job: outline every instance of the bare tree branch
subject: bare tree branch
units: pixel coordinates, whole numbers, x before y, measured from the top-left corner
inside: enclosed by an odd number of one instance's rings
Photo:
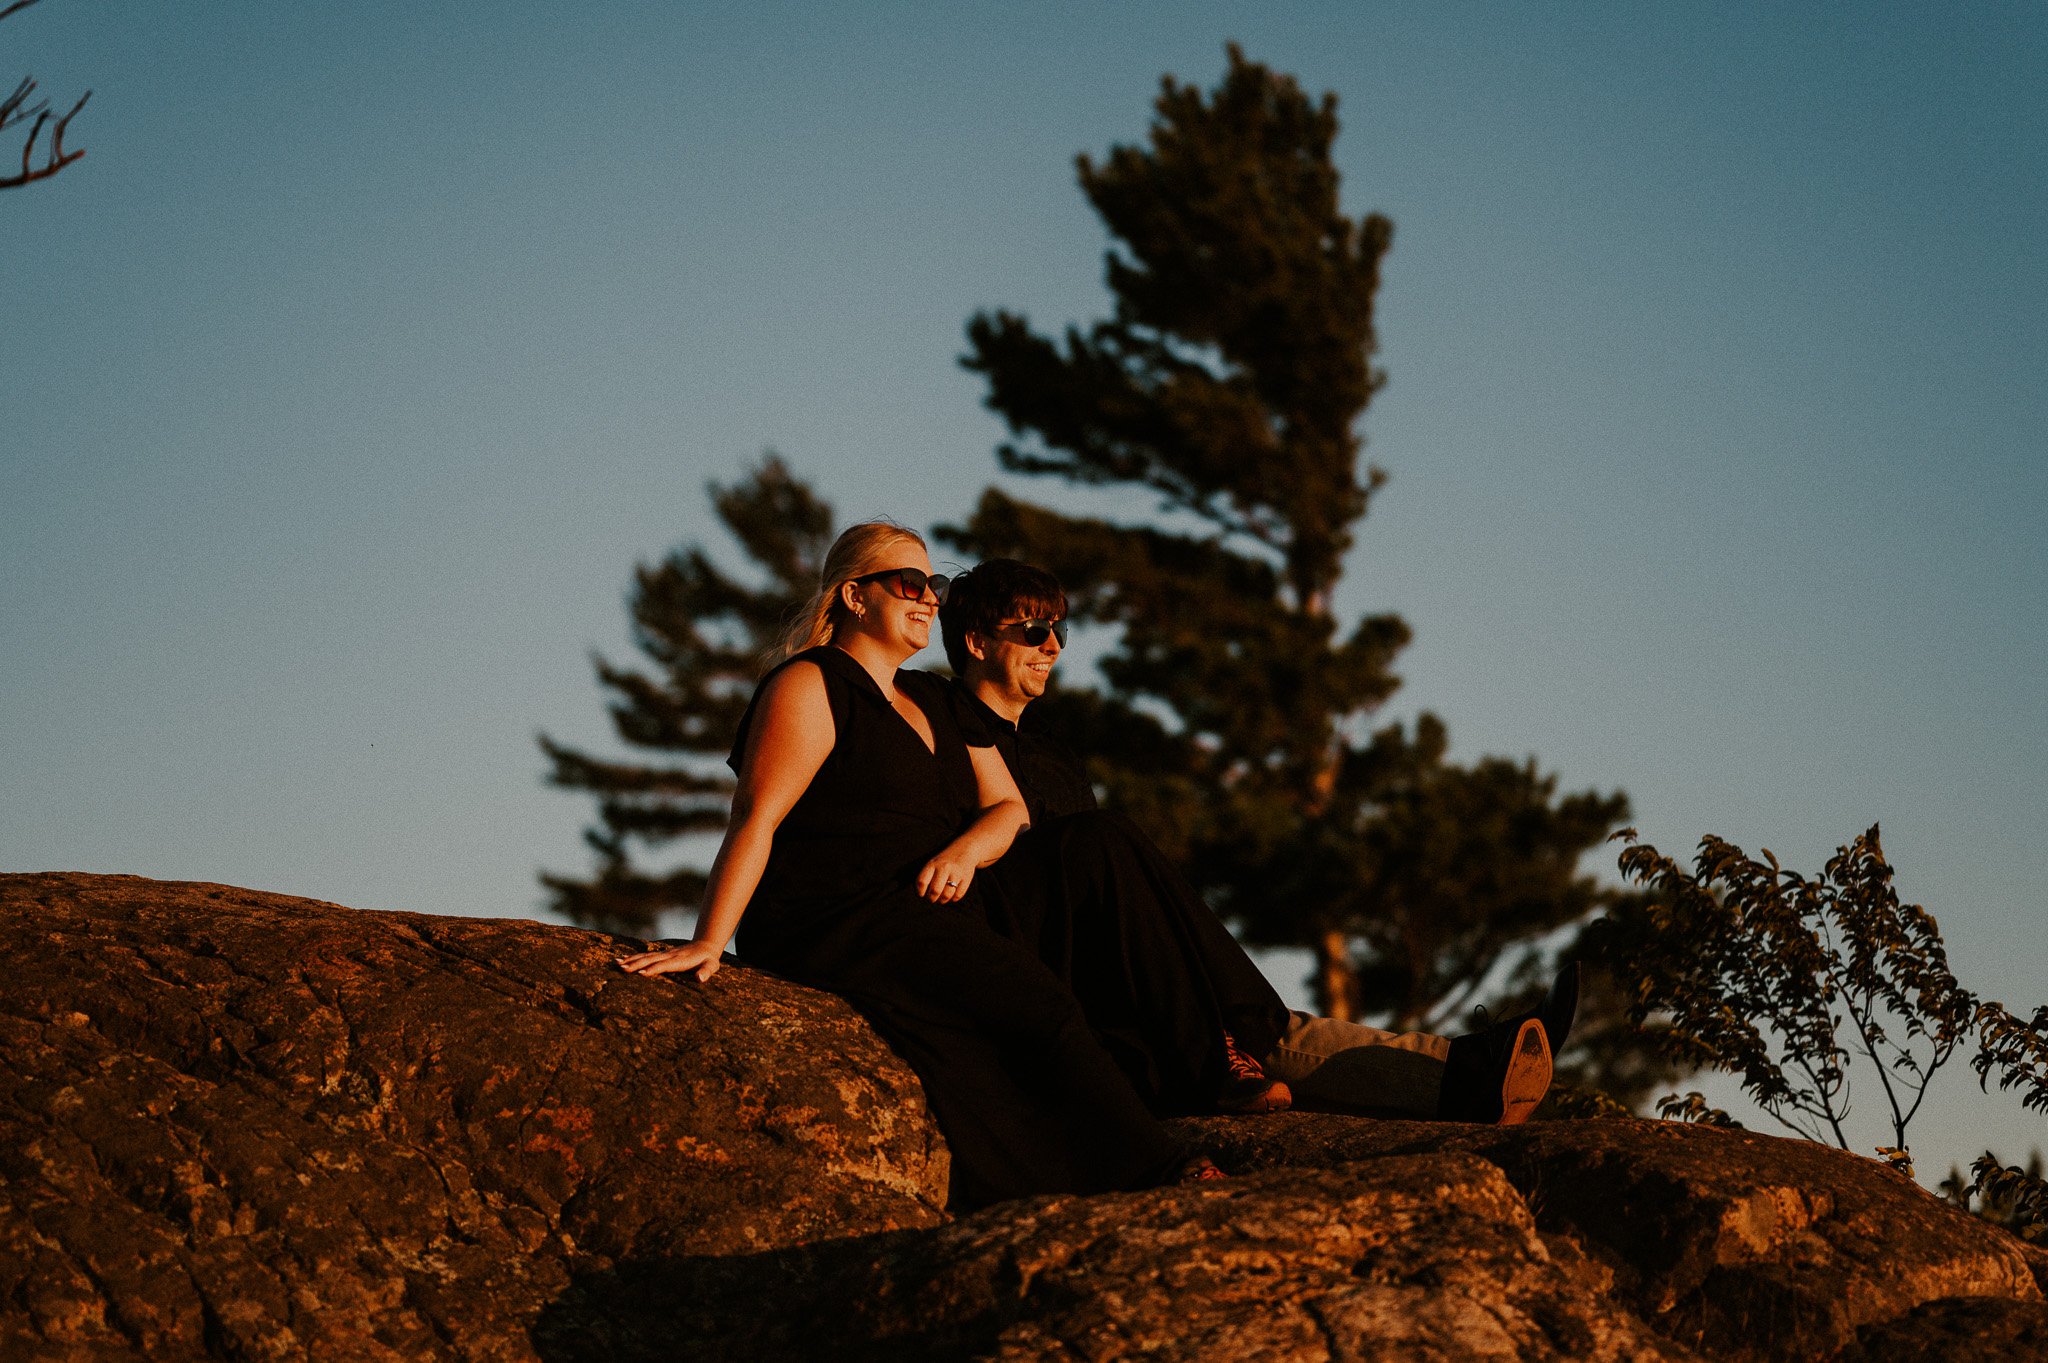
[[[33,119],[23,147],[20,172],[15,175],[0,175],[0,189],[16,188],[52,176],[85,154],[83,148],[66,152],[63,141],[68,125],[91,97],[89,90],[52,126],[48,100],[29,101],[37,85],[32,77],[24,77],[10,95],[0,102],[0,130]],[[1,21],[40,0],[13,0],[0,8]],[[37,148],[46,127],[51,131],[42,164],[36,164]]]
[[[24,78],[12,93],[0,102],[0,130],[5,128],[46,107],[46,101],[32,107],[26,107],[27,98],[34,91],[35,83],[32,78]]]

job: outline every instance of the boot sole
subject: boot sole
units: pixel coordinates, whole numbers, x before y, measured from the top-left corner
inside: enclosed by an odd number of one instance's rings
[[[1552,1079],[1553,1068],[1551,1052],[1545,1028],[1539,1019],[1531,1019],[1523,1023],[1516,1036],[1513,1049],[1502,1081],[1500,1126],[1526,1123],[1546,1094]]]

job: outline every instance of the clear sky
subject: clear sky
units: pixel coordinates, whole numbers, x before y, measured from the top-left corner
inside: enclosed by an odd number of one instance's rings
[[[535,731],[609,751],[589,650],[629,657],[621,602],[633,563],[714,534],[702,489],[775,446],[850,518],[886,513],[920,526],[959,516],[994,474],[998,425],[956,360],[971,312],[1006,305],[1049,327],[1100,315],[1102,232],[1073,183],[1072,156],[1142,137],[1161,73],[1212,85],[1227,42],[1340,98],[1346,205],[1396,222],[1378,315],[1388,386],[1365,419],[1370,455],[1393,474],[1349,563],[1340,608],[1401,611],[1417,631],[1389,717],[1442,713],[1459,756],[1533,754],[1570,787],[1625,788],[1646,837],[1677,853],[1710,831],[1815,871],[1834,846],[1879,820],[1904,893],[1937,913],[1964,981],[2023,1009],[2048,999],[2048,391],[2048,8],[2014,5],[745,4],[205,4],[48,0],[0,25],[0,82],[32,71],[57,103],[95,89],[70,138],[89,155],[53,181],[0,196],[0,865],[223,881],[376,908],[539,916],[536,869],[580,870],[587,801],[543,787]],[[2048,1133],[1955,1074],[1917,1128],[1923,1170],[1993,1143],[2014,1158]],[[1026,494],[1085,509],[1087,494],[1026,482]]]

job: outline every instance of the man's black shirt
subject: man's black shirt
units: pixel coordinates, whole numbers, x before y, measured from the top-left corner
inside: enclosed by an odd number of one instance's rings
[[[1031,732],[1025,732],[981,701],[956,677],[951,688],[960,708],[963,729],[971,746],[994,746],[1006,762],[1023,795],[1032,826],[1043,828],[1050,820],[1099,807],[1081,760],[1059,740]],[[978,741],[977,729],[987,736],[987,743]]]

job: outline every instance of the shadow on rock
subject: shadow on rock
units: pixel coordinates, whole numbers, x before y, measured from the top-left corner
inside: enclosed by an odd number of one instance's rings
[[[1691,1358],[1607,1300],[1607,1272],[1537,1231],[1520,1198],[1495,1166],[1467,1154],[1398,1157],[1332,1170],[1275,1170],[1225,1182],[1090,1198],[1048,1197],[991,1209],[948,1226],[736,1258],[643,1263],[580,1279],[546,1311],[534,1335],[541,1356],[559,1363],[699,1357],[754,1360],[1152,1357],[1170,1359],[1656,1360]]]

